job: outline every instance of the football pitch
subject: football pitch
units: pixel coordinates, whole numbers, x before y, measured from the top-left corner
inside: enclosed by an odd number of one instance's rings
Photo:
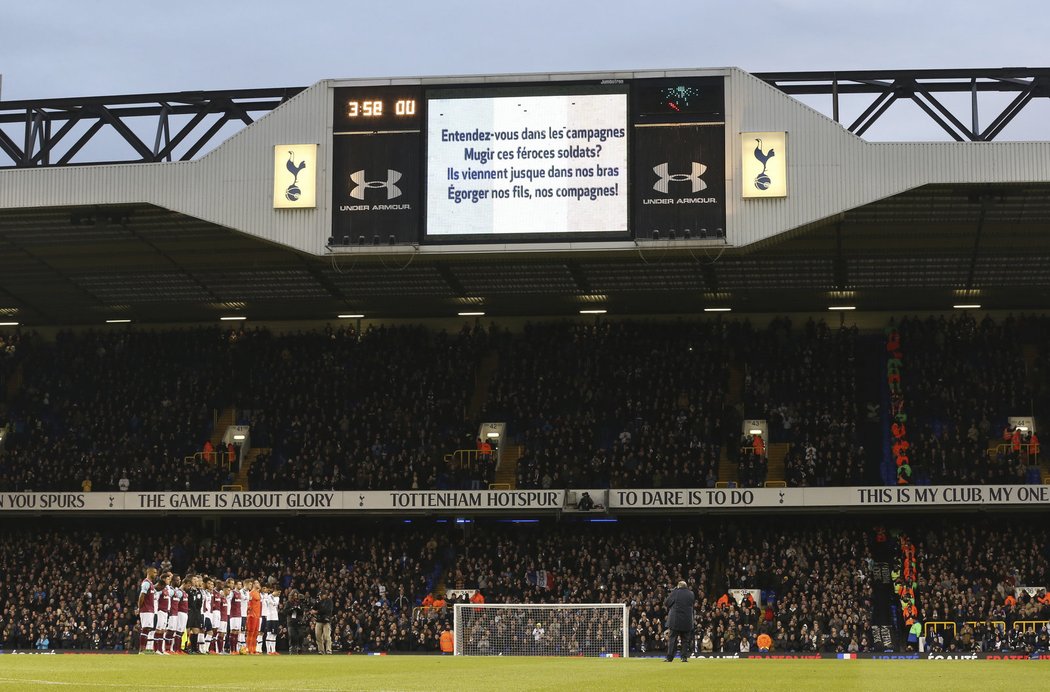
[[[338,690],[398,691],[403,690],[689,690],[866,690],[909,689],[924,690],[1008,690],[1043,689],[1050,663],[1036,661],[716,660],[665,663],[659,659],[491,658],[396,656],[170,657],[165,656],[101,655],[0,655],[0,689],[5,690],[263,690],[292,690],[303,692]]]

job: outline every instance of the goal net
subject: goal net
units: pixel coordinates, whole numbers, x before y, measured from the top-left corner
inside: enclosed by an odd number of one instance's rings
[[[623,604],[454,604],[454,655],[481,656],[561,656],[628,657],[628,607]]]

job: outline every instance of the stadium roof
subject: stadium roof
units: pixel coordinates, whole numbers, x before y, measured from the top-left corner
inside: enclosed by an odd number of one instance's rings
[[[742,204],[730,194],[734,227],[729,246],[718,239],[685,243],[641,239],[594,252],[571,246],[501,252],[497,246],[470,253],[466,248],[324,247],[331,219],[323,214],[275,213],[268,201],[274,141],[326,141],[323,124],[332,82],[309,88],[114,97],[0,104],[0,149],[15,166],[0,173],[0,320],[34,324],[93,324],[120,318],[159,323],[207,321],[235,313],[256,319],[328,319],[343,313],[379,318],[445,317],[465,310],[493,315],[573,315],[580,309],[601,307],[618,314],[687,314],[714,306],[749,312],[813,311],[844,303],[862,310],[943,310],[960,303],[979,303],[990,309],[1043,309],[1050,295],[1050,181],[1046,160],[1047,142],[989,142],[1026,103],[1049,96],[1050,70],[1013,70],[748,75],[724,69],[737,97],[750,99],[727,120],[727,132],[775,126],[793,132],[794,191],[785,204]],[[856,137],[893,103],[905,99],[926,103],[940,126],[956,140],[984,140],[966,143],[869,144]],[[973,94],[1015,92],[1006,109],[983,126],[975,104],[969,128],[939,100],[968,89]],[[847,129],[784,94],[833,95],[837,115],[839,94],[874,99]],[[95,133],[109,126],[132,151],[131,158],[84,158]],[[251,125],[202,157],[227,126]],[[739,152],[730,147],[727,177]],[[133,124],[143,116],[151,123],[144,131]],[[24,138],[10,134],[24,122]]]
[[[682,251],[657,243],[618,253],[557,253],[430,256],[362,255],[321,258],[149,205],[0,210],[0,316],[30,324],[88,324],[121,317],[150,322],[208,321],[231,313],[266,319],[326,319],[345,312],[380,318],[448,316],[472,308],[493,315],[563,315],[599,305],[620,314],[681,314],[712,306],[762,312],[822,310],[836,302],[873,310],[941,310],[960,302],[978,302],[988,308],[1043,309],[1050,297],[1050,185],[929,186],[849,211],[836,218],[741,249],[710,247]]]

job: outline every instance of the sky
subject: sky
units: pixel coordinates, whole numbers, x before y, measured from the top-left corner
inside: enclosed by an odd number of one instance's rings
[[[1045,38],[1050,12],[1045,2],[1022,0],[936,2],[929,0],[828,0],[716,1],[535,0],[531,2],[448,0],[441,2],[294,0],[279,3],[263,0],[185,0],[175,3],[105,0],[0,0],[0,69],[3,100],[306,85],[331,78],[659,69],[735,66],[751,72],[904,68],[1041,67],[1048,63]],[[914,106],[902,105],[872,138],[945,139]],[[1009,138],[1050,139],[1050,109],[1022,114]],[[844,118],[864,108],[844,103]],[[810,104],[828,111],[830,102]]]

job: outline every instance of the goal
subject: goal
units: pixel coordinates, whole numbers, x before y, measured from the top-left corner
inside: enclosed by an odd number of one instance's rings
[[[454,604],[454,655],[479,656],[560,656],[627,657],[629,652],[629,608],[623,604]]]

